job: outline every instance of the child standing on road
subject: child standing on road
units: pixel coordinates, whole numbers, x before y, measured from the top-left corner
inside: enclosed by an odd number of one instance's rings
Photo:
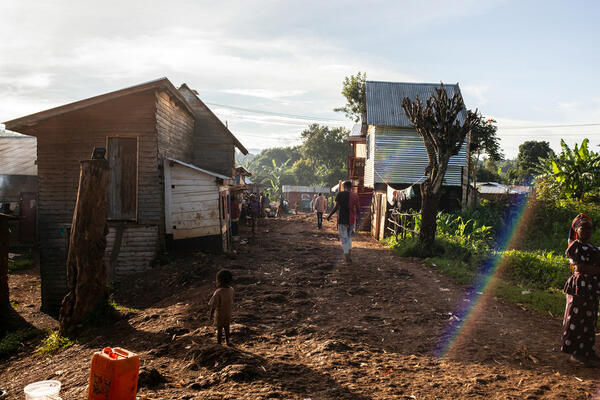
[[[217,338],[218,344],[221,344],[223,331],[224,331],[226,343],[228,346],[232,346],[230,339],[230,328],[234,291],[232,287],[230,286],[233,279],[232,274],[229,270],[219,270],[216,276],[216,284],[217,288],[209,301],[210,311],[210,319],[214,321],[214,325],[217,329]]]
[[[573,271],[572,275],[567,281],[564,288],[566,295],[566,306],[563,324],[561,351],[571,355],[570,360],[586,366],[592,366],[600,360],[593,350],[595,339],[595,329],[598,317],[598,296],[600,292],[600,262],[600,249],[589,242],[592,236],[592,221],[586,214],[579,214],[573,221],[569,235],[569,243],[566,254],[570,261]]]

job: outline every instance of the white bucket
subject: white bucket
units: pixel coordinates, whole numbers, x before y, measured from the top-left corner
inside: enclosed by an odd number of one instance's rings
[[[47,380],[33,383],[26,386],[24,390],[26,396],[26,400],[60,400],[59,394],[61,386],[61,382],[56,380]]]

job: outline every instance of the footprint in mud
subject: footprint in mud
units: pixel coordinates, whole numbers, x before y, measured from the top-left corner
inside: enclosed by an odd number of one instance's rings
[[[358,295],[365,295],[372,292],[371,290],[366,287],[362,286],[361,287],[357,287],[348,289],[347,292],[348,293],[351,295],[355,296]]]
[[[291,298],[300,299],[305,299],[309,296],[307,292],[302,290],[292,290],[289,295]]]
[[[264,302],[276,303],[280,304],[286,302],[289,294],[284,292],[284,294],[280,293],[272,293],[261,296],[261,300],[266,301]]]

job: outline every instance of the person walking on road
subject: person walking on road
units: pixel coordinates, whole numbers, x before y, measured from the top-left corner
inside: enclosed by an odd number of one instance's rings
[[[354,232],[355,225],[359,217],[360,210],[359,203],[359,199],[357,194],[351,192],[352,184],[349,180],[343,183],[344,191],[338,193],[335,199],[335,206],[326,219],[330,220],[331,216],[337,212],[338,212],[338,231],[344,255],[345,260],[348,264],[352,262],[351,254],[352,242],[352,235]]]
[[[317,197],[315,198],[314,202],[314,206],[313,206],[317,216],[317,225],[318,229],[322,229],[323,214],[326,210],[326,200],[322,195],[322,193],[319,193]]]

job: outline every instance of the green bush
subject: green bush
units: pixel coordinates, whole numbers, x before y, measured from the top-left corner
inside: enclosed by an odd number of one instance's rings
[[[41,333],[38,329],[26,329],[24,330],[20,330],[13,332],[8,333],[5,337],[0,340],[0,358],[5,358],[10,356],[16,353],[22,347],[24,342],[37,336]]]
[[[16,271],[28,269],[34,266],[34,261],[31,255],[25,255],[13,260],[9,260],[8,269],[9,272],[14,272]]]
[[[566,280],[569,276],[571,272],[568,261],[565,256],[558,256],[552,252],[512,250],[509,250],[502,253],[503,276],[512,282],[527,287],[542,289],[554,288],[555,289],[562,289]]]
[[[74,343],[71,339],[61,336],[58,331],[50,330],[47,336],[42,341],[36,350],[36,354],[41,355],[47,355],[51,357],[59,351],[71,347]]]

